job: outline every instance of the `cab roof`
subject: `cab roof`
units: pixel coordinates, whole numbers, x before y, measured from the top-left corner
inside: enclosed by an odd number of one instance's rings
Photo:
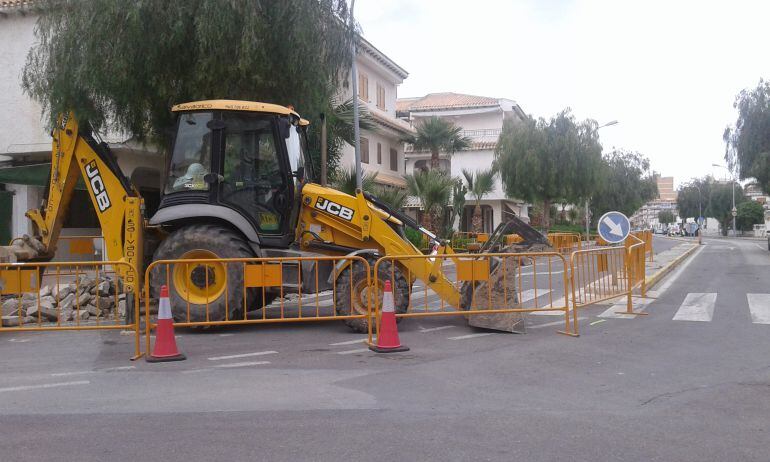
[[[204,110],[218,110],[241,111],[259,112],[283,115],[293,115],[300,119],[300,125],[309,125],[308,121],[300,117],[298,113],[284,106],[275,104],[258,102],[235,100],[221,100],[207,100],[183,103],[172,106],[172,112],[182,112]]]

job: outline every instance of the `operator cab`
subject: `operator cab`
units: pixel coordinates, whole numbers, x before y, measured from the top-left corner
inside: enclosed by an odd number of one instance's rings
[[[306,148],[306,128],[308,123],[292,110],[283,106],[254,102],[222,100],[212,100],[175,105],[171,110],[177,114],[176,130],[167,168],[168,172],[158,213],[150,222],[157,222],[156,217],[176,217],[183,222],[186,209],[191,217],[207,217],[233,224],[251,241],[264,246],[287,247],[293,240],[298,206],[296,186],[306,177],[313,177]]]

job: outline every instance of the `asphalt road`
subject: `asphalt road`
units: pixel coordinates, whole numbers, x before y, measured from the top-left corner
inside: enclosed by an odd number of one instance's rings
[[[652,291],[658,298],[643,307],[650,315],[631,319],[618,318],[608,305],[583,310],[580,339],[557,335],[554,326],[531,328],[526,335],[492,333],[468,328],[462,319],[446,317],[406,320],[401,326],[401,341],[412,348],[406,353],[379,356],[364,349],[363,338],[337,323],[267,325],[208,331],[179,331],[179,345],[190,358],[185,362],[154,364],[129,362],[131,337],[114,332],[94,333],[0,334],[3,371],[0,377],[0,453],[5,461],[193,460],[220,461],[261,460],[296,461],[384,460],[713,461],[767,461],[770,436],[770,276],[770,253],[754,241],[705,239],[706,244]]]

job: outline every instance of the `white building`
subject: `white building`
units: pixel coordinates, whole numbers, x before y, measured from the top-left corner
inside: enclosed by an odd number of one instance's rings
[[[494,153],[505,119],[523,120],[526,116],[517,103],[508,99],[497,98],[451,93],[432,93],[423,97],[398,99],[397,108],[398,116],[410,121],[414,127],[427,117],[437,116],[450,121],[463,129],[462,135],[471,139],[471,147],[448,156],[444,152],[440,155],[442,167],[450,172],[452,176],[462,178],[462,169],[476,171],[490,168],[494,159]],[[495,190],[481,201],[484,230],[490,232],[512,213],[528,221],[528,207],[526,203],[508,198],[503,191],[501,178],[497,175]],[[426,151],[416,152],[407,147],[406,158],[406,172],[411,173],[416,169],[430,168],[430,153]],[[470,231],[474,203],[469,193],[466,197],[466,206],[457,228],[461,231]]]
[[[377,171],[376,182],[383,185],[402,188],[406,187],[404,164],[404,148],[401,139],[406,135],[413,132],[412,126],[396,117],[397,88],[409,74],[362,37],[358,50],[357,62],[358,84],[358,98],[367,108],[377,126],[376,132],[361,130],[361,148],[362,170],[366,172]],[[340,163],[340,168],[351,168],[354,164],[354,147],[346,145]],[[349,76],[340,96],[341,100],[349,100],[353,94]]]

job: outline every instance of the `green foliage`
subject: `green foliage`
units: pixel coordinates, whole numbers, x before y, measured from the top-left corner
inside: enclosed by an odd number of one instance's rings
[[[708,206],[712,184],[711,178],[707,177],[706,178],[696,179],[680,188],[678,191],[677,206],[680,216],[686,218],[697,218],[699,213],[704,214]]]
[[[378,186],[374,188],[374,195],[379,199],[386,204],[393,210],[399,210],[403,209],[408,197],[407,191],[403,189],[391,187]]]
[[[494,191],[495,186],[494,181],[496,174],[494,167],[486,170],[478,170],[474,172],[466,169],[462,169],[462,173],[466,181],[468,190],[473,197],[477,205],[488,194]]]
[[[745,201],[736,207],[737,209],[736,225],[739,230],[744,231],[750,231],[753,229],[753,225],[757,224],[764,223],[764,209],[762,205],[757,202],[752,200]]]
[[[464,149],[470,146],[470,139],[466,137],[461,136],[462,128],[457,126],[452,122],[435,116],[431,116],[420,123],[416,126],[416,135],[405,137],[402,141],[413,145],[415,151],[428,150],[431,154],[431,169],[437,169],[439,165],[439,155],[442,150],[449,155],[457,151]]]
[[[658,213],[658,219],[659,223],[666,225],[673,223],[674,223],[675,219],[673,212],[667,210],[663,210]]]
[[[355,195],[356,185],[356,178],[355,167],[354,165],[346,169],[339,169],[335,174],[331,182],[331,185],[338,190],[351,195]],[[370,171],[364,173],[362,177],[362,187],[364,191],[375,194],[377,186],[376,183],[377,171]]]
[[[558,224],[550,227],[548,232],[567,232],[581,234],[585,234],[585,228],[578,224]]]
[[[528,118],[523,121],[506,120],[496,150],[496,165],[500,173],[506,194],[510,197],[532,202],[538,201],[543,203],[544,225],[548,225],[550,204],[557,199],[575,203],[594,194],[598,183],[601,163],[601,146],[598,141],[596,122],[588,120],[578,123],[567,109],[548,120]]]
[[[737,95],[734,105],[739,114],[734,127],[726,127],[723,137],[726,144],[725,158],[732,170],[736,169],[741,179],[754,177],[765,193],[770,193],[770,83],[760,79],[758,86],[754,89],[745,89]]]
[[[732,212],[733,182],[726,183],[714,183],[710,189],[709,200],[709,204],[706,212],[706,216],[714,217],[719,221],[723,235],[727,235],[728,229],[732,227]],[[747,199],[744,195],[740,185],[735,185],[735,201],[736,207]]]
[[[353,34],[344,25],[349,14],[345,0],[294,0],[274,1],[192,0],[169,2],[146,0],[38,0],[40,14],[35,31],[35,45],[29,52],[22,78],[23,89],[42,105],[43,110],[51,123],[58,113],[71,110],[81,119],[86,119],[97,129],[113,129],[165,146],[172,121],[170,105],[191,101],[222,98],[291,104],[312,123],[311,131],[318,130],[319,113],[332,113],[332,99],[349,67]]]
[[[438,170],[430,170],[425,172],[421,171],[405,176],[410,194],[417,197],[421,200],[424,212],[424,219],[423,226],[435,233],[436,232],[443,229],[443,223],[445,216],[445,210],[449,203],[451,192],[455,182],[453,179],[446,174]]]
[[[597,193],[591,200],[591,210],[594,221],[598,220],[606,212],[615,210],[630,216],[645,203],[658,196],[657,184],[650,170],[649,160],[637,152],[622,150],[616,150],[604,157],[604,162],[601,172],[601,178]]]
[[[466,194],[469,192],[462,180],[458,178],[454,183],[452,195],[452,210],[448,222],[452,227],[457,217],[460,217],[464,210],[466,201]]]
[[[405,227],[404,231],[407,238],[416,248],[421,250],[425,250],[426,245],[425,236],[419,231],[409,227]]]

